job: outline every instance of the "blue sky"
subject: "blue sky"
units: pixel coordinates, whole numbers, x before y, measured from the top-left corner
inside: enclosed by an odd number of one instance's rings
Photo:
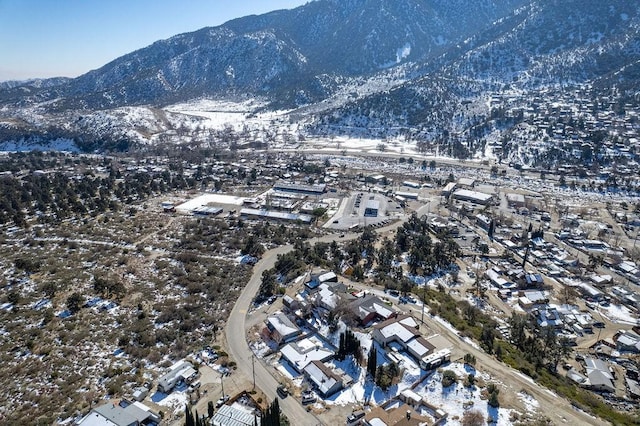
[[[261,14],[272,10],[293,8],[308,2],[307,0],[73,0],[0,0],[0,81],[44,77],[63,76],[74,77],[101,66],[122,55],[149,45],[155,41],[208,26],[217,26],[231,19],[252,14]]]

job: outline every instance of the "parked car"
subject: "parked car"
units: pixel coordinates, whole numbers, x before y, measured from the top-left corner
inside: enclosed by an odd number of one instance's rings
[[[317,397],[314,392],[310,391],[307,391],[302,393],[302,398],[301,400],[302,404],[306,404],[313,403],[317,401]]]
[[[277,392],[280,397],[284,399],[285,398],[289,395],[289,393],[288,389],[282,384],[277,387]]]
[[[366,413],[362,410],[358,410],[360,411],[355,411],[350,415],[347,418],[347,424],[350,425],[355,423],[359,420],[364,417]]]
[[[216,408],[219,408],[227,402],[229,401],[230,397],[229,395],[225,395],[218,399],[216,403]]]
[[[189,385],[188,392],[191,393],[195,391],[200,388],[201,384],[202,383],[198,380]]]

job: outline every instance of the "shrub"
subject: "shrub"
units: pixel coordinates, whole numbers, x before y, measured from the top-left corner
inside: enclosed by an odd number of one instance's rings
[[[457,378],[456,373],[450,370],[446,370],[443,372],[442,383],[443,388],[449,387],[450,386],[457,382]]]

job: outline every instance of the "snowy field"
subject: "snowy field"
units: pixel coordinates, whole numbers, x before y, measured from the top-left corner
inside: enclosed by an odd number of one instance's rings
[[[624,324],[635,325],[640,324],[638,317],[631,312],[626,306],[612,304],[606,307],[599,306],[598,308],[599,312],[613,322]]]
[[[494,408],[488,405],[486,400],[481,395],[481,389],[476,386],[470,388],[463,385],[461,380],[457,383],[447,388],[443,389],[441,382],[441,373],[435,372],[415,388],[415,392],[424,397],[430,404],[440,408],[449,414],[448,420],[444,424],[452,425],[460,423],[455,418],[461,419],[466,410],[477,410],[495,420],[494,424],[507,426],[512,424],[510,417],[513,410],[504,408]],[[452,363],[442,368],[454,371],[460,380],[470,374],[475,374],[477,378],[481,378],[487,383],[491,381],[491,377],[485,373],[477,372],[473,367],[459,363]],[[532,407],[538,402],[530,397],[529,403]]]

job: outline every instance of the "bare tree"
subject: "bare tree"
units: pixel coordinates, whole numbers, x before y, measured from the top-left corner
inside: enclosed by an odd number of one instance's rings
[[[465,412],[462,418],[461,424],[464,426],[483,426],[485,423],[485,419],[482,413],[478,410],[470,410]]]

